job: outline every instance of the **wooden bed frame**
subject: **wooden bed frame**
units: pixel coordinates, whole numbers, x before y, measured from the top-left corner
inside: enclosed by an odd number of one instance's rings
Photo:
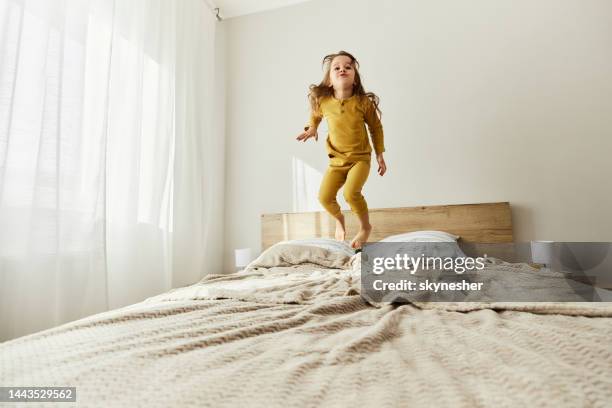
[[[472,243],[513,243],[513,236],[510,206],[508,202],[498,202],[494,203],[483,203],[393,208],[370,209],[369,214],[373,229],[368,241],[375,242],[387,236],[419,230],[439,230],[459,235],[461,241]],[[263,214],[261,217],[262,251],[276,243],[285,240],[299,239],[319,237],[324,238],[334,238],[335,220],[325,212],[304,212],[298,213]],[[348,210],[343,212],[345,216],[348,240],[357,233],[359,223],[355,216]]]

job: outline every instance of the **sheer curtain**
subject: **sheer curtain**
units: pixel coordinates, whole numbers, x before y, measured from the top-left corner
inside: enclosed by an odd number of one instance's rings
[[[207,273],[203,251],[223,217],[215,214],[214,198],[217,174],[210,172],[223,155],[219,144],[211,143],[213,65],[215,21],[201,0],[0,0],[0,341],[37,331],[91,314],[133,303],[176,286],[193,283]]]

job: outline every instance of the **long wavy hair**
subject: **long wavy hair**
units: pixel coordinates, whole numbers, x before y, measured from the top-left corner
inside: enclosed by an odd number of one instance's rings
[[[379,100],[378,96],[371,92],[366,92],[363,86],[359,72],[359,64],[355,57],[349,53],[341,50],[337,53],[327,55],[323,58],[322,65],[324,68],[324,75],[322,81],[318,84],[310,84],[309,89],[308,98],[312,111],[315,112],[319,109],[321,98],[334,95],[334,91],[330,78],[331,64],[334,58],[338,56],[348,56],[351,60],[351,64],[355,71],[355,83],[353,86],[353,95],[364,96],[368,97],[373,103],[380,118],[382,117],[382,113],[379,107]]]

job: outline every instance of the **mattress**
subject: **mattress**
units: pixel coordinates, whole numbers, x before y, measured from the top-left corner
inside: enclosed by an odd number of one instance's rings
[[[77,406],[106,407],[215,407],[326,406],[429,407],[433,405],[461,407],[486,406],[610,406],[612,399],[612,303],[524,303],[441,302],[369,303],[360,295],[359,256],[316,247],[286,244],[274,246],[241,272],[230,275],[209,275],[194,285],[170,291],[130,306],[99,314],[0,344],[0,385],[5,386],[76,386]],[[513,273],[534,273],[527,264],[511,264],[498,260],[487,267]]]

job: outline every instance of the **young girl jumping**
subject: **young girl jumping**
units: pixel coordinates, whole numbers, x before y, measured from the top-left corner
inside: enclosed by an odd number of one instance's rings
[[[344,196],[360,223],[360,229],[351,242],[351,247],[357,249],[366,243],[372,228],[370,224],[367,204],[361,192],[369,174],[372,148],[369,141],[365,126],[367,124],[371,136],[378,165],[378,173],[381,177],[386,171],[386,165],[383,156],[385,150],[383,130],[380,119],[379,98],[371,92],[365,92],[358,70],[358,61],[348,52],[340,51],[336,54],[331,54],[324,57],[325,74],[320,84],[311,84],[308,96],[311,109],[310,119],[304,130],[296,139],[304,142],[310,138],[318,139],[317,128],[324,116],[327,120],[329,130],[326,142],[326,146],[329,159],[329,165],[321,184],[318,197],[321,204],[336,220],[335,238],[343,242],[346,234],[344,217],[336,198],[337,193],[344,184]]]

